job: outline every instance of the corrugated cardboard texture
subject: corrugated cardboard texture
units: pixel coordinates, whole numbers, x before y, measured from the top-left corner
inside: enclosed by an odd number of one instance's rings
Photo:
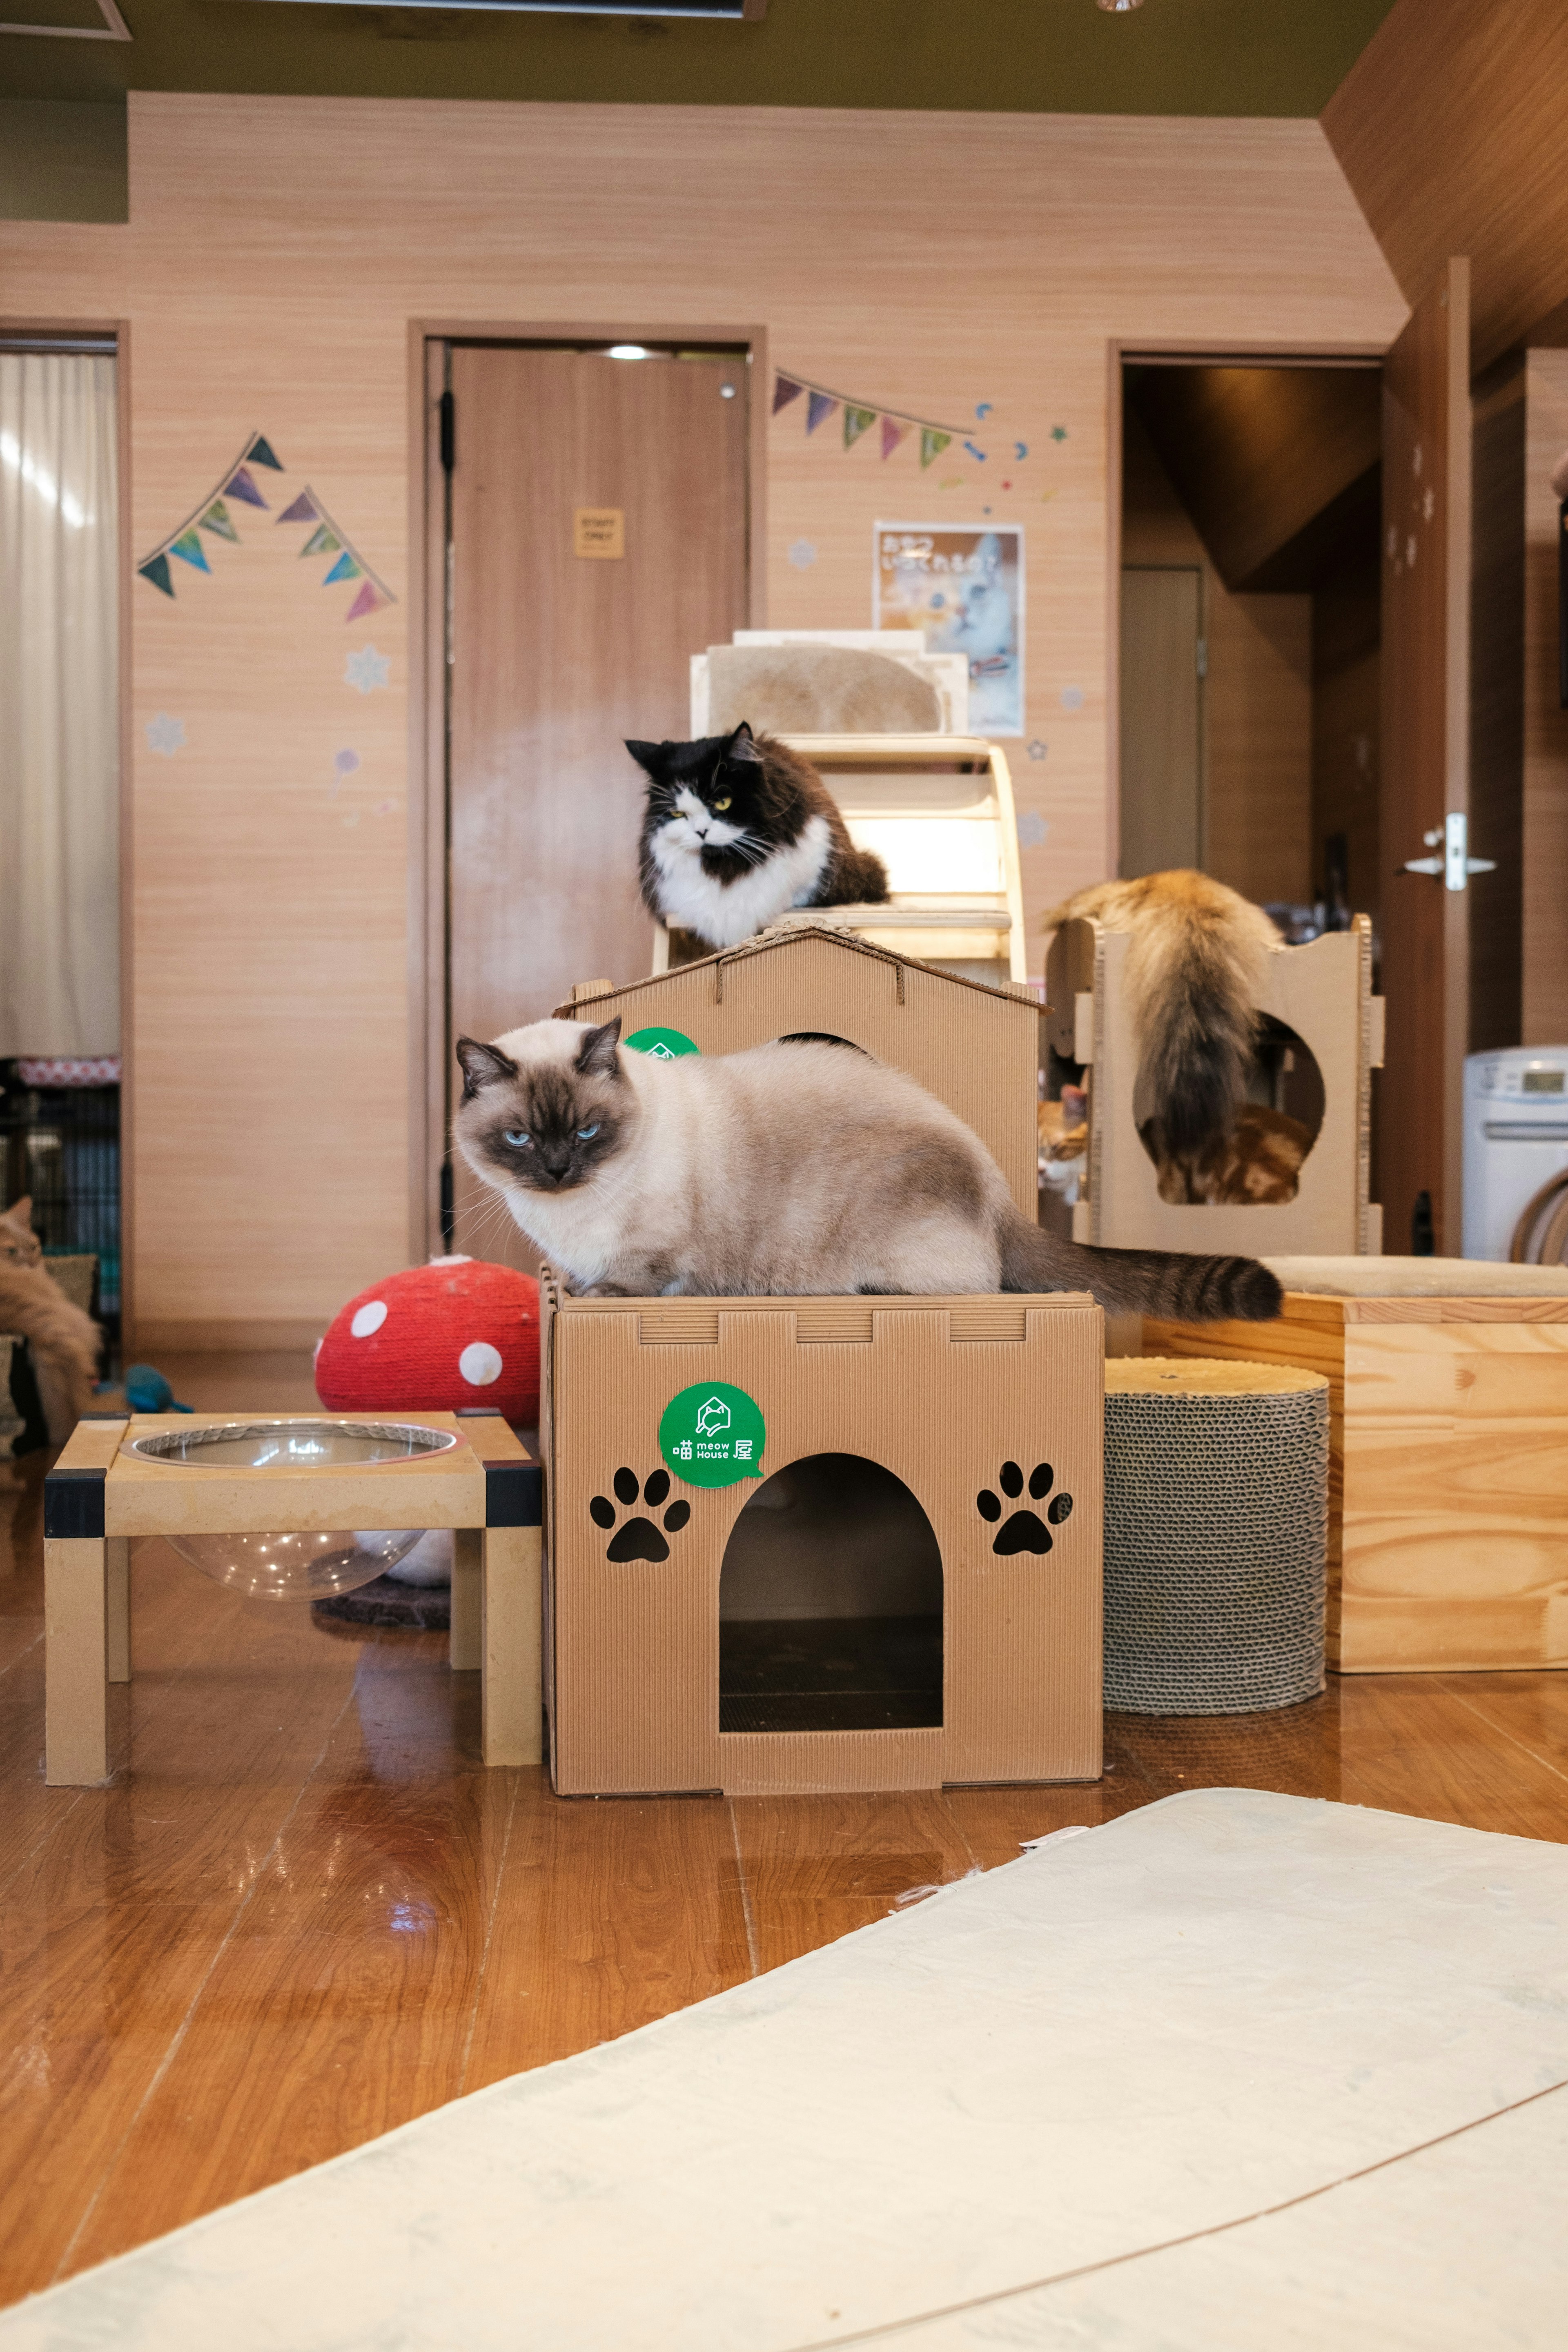
[[[969,1782],[1089,1780],[1100,1775],[1103,1340],[1100,1312],[1088,1297],[563,1300],[547,1276],[542,1287],[553,1778],[561,1794],[721,1790],[732,1792],[874,1790]],[[766,1420],[763,1476],[815,1454],[858,1454],[894,1473],[925,1509],[942,1550],[945,1592],[942,1726],[931,1730],[719,1733],[720,1581],[727,1538],[756,1482],[710,1488],[674,1483],[691,1517],[669,1539],[668,1561],[611,1563],[590,1500],[615,1497],[617,1469],[643,1481],[662,1464],[658,1434],[663,1409],[684,1387],[712,1379],[744,1389]],[[996,1528],[977,1505],[1006,1463],[1052,1465],[1052,1493],[1074,1497],[1048,1555],[994,1553]]]
[[[623,1038],[652,1025],[678,1029],[707,1055],[732,1054],[786,1034],[810,1032],[842,1038],[911,1076],[963,1119],[981,1138],[1004,1171],[1016,1202],[1033,1222],[1037,1207],[1037,1124],[1039,1006],[1034,996],[1006,993],[822,930],[804,929],[756,941],[639,982],[599,989],[557,1009],[566,1019],[621,1019]]]

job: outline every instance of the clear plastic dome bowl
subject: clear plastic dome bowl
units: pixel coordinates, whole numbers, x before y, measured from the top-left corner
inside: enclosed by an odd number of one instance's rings
[[[176,1467],[241,1468],[263,1473],[273,1467],[330,1467],[412,1459],[447,1451],[458,1442],[453,1433],[403,1423],[255,1420],[154,1433],[131,1441],[129,1451],[142,1458]],[[423,1528],[170,1536],[175,1551],[214,1580],[251,1597],[314,1600],[354,1590],[378,1577],[412,1549]]]

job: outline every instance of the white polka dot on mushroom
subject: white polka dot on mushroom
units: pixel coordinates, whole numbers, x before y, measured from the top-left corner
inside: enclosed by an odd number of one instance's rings
[[[464,1348],[458,1358],[458,1369],[462,1378],[468,1385],[480,1386],[492,1384],[500,1376],[503,1368],[501,1354],[495,1347],[486,1342],[474,1342]]]
[[[351,1332],[356,1339],[371,1336],[380,1328],[386,1319],[389,1311],[384,1300],[374,1300],[364,1304],[356,1310],[351,1321]]]

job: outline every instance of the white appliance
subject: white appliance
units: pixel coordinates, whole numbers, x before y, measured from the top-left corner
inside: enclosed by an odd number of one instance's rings
[[[1508,1261],[1514,1227],[1532,1195],[1568,1162],[1568,1046],[1512,1048],[1468,1055],[1465,1067],[1463,1168],[1463,1255],[1468,1259]]]

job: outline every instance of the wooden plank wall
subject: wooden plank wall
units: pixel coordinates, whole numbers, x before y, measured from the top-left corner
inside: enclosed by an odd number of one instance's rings
[[[1468,255],[1473,264],[1473,359],[1480,370],[1514,344],[1568,293],[1568,174],[1562,169],[1561,93],[1568,79],[1568,14],[1558,0],[1399,0],[1322,112],[1321,125],[1409,302],[1418,301],[1451,255]]]
[[[1563,936],[1563,908],[1568,902],[1568,714],[1560,708],[1558,675],[1558,501],[1551,487],[1552,471],[1568,449],[1568,349],[1531,349],[1525,364],[1523,750],[1521,1043],[1557,1045],[1568,1041],[1568,947]]]
[[[9,316],[131,319],[133,554],[153,549],[215,485],[248,431],[264,431],[287,462],[289,491],[308,482],[399,601],[349,626],[342,587],[326,590],[271,513],[233,507],[243,545],[210,541],[210,578],[178,565],[174,603],[132,581],[135,1115],[138,1344],[293,1345],[321,1330],[338,1303],[410,1255],[407,1076],[410,502],[409,326],[417,320],[763,320],[775,362],[834,390],[958,427],[942,457],[922,472],[917,436],[883,460],[875,430],[847,451],[837,415],[808,439],[800,401],[770,431],[768,619],[779,626],[867,625],[876,520],[1022,520],[1028,544],[1028,707],[1016,764],[1028,916],[1106,870],[1107,342],[1384,343],[1401,326],[1405,304],[1321,132],[1314,123],[131,95],[132,222],[124,227],[0,223],[0,305]],[[346,654],[370,644],[390,661],[386,685],[362,696],[343,677]],[[157,754],[143,731],[160,714],[183,720],[184,745]],[[331,800],[340,751],[360,760]]]
[[[1312,897],[1310,597],[1305,594],[1233,593],[1226,585],[1167,475],[1140,417],[1129,404],[1124,444],[1122,561],[1128,564],[1194,564],[1203,572],[1203,625],[1209,653],[1202,701],[1205,871],[1257,901],[1305,901]]]

